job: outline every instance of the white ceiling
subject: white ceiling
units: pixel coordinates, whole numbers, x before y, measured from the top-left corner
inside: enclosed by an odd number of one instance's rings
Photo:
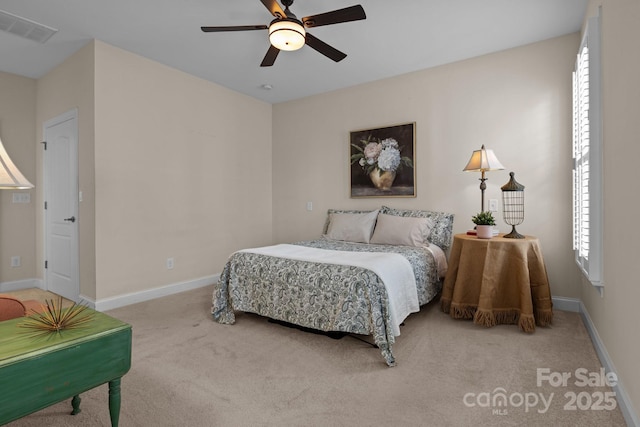
[[[281,52],[273,66],[264,68],[259,65],[269,46],[267,31],[202,33],[200,26],[251,25],[268,24],[273,17],[259,0],[0,0],[0,10],[58,29],[58,33],[43,44],[0,31],[0,71],[36,78],[41,77],[91,40],[96,39],[270,103],[277,103],[402,74],[580,31],[588,0],[323,0],[296,0],[291,9],[299,18],[361,3],[367,15],[366,20],[313,28],[308,32],[349,55],[343,61],[335,63],[307,46],[296,52]],[[264,84],[272,85],[271,91],[261,88]]]

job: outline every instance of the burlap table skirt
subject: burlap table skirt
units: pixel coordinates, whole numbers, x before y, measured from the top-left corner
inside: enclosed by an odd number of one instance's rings
[[[548,279],[538,238],[527,236],[523,239],[508,239],[500,236],[489,239],[479,239],[475,236],[460,234],[455,236],[449,258],[449,267],[445,278],[441,299],[441,309],[452,317],[458,319],[473,319],[474,323],[488,327],[498,324],[518,324],[521,330],[527,332],[535,332],[535,326],[548,326],[553,319],[552,303]]]

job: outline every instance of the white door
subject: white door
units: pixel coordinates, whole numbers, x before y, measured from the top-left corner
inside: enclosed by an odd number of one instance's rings
[[[44,143],[44,180],[45,222],[45,284],[46,289],[73,301],[79,302],[78,221],[78,169],[77,110],[73,110],[44,123],[43,127]]]

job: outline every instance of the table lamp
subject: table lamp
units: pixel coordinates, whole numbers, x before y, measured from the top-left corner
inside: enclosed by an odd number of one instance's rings
[[[481,171],[481,178],[479,178],[481,182],[480,186],[481,194],[481,212],[485,212],[484,193],[486,185],[485,171],[498,170],[503,170],[504,166],[499,161],[491,149],[486,149],[483,144],[480,150],[475,150],[463,171]]]
[[[8,155],[0,139],[0,190],[5,189],[28,189],[34,187],[22,174],[17,168]]]
[[[18,169],[10,158],[3,145],[0,139],[0,189],[27,189],[34,188],[34,185],[30,183]]]

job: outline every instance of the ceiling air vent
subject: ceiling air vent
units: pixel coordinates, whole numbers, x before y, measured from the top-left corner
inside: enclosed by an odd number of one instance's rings
[[[41,43],[45,43],[49,38],[55,34],[58,30],[29,20],[21,17],[16,16],[4,11],[0,10],[0,30],[34,41]]]

